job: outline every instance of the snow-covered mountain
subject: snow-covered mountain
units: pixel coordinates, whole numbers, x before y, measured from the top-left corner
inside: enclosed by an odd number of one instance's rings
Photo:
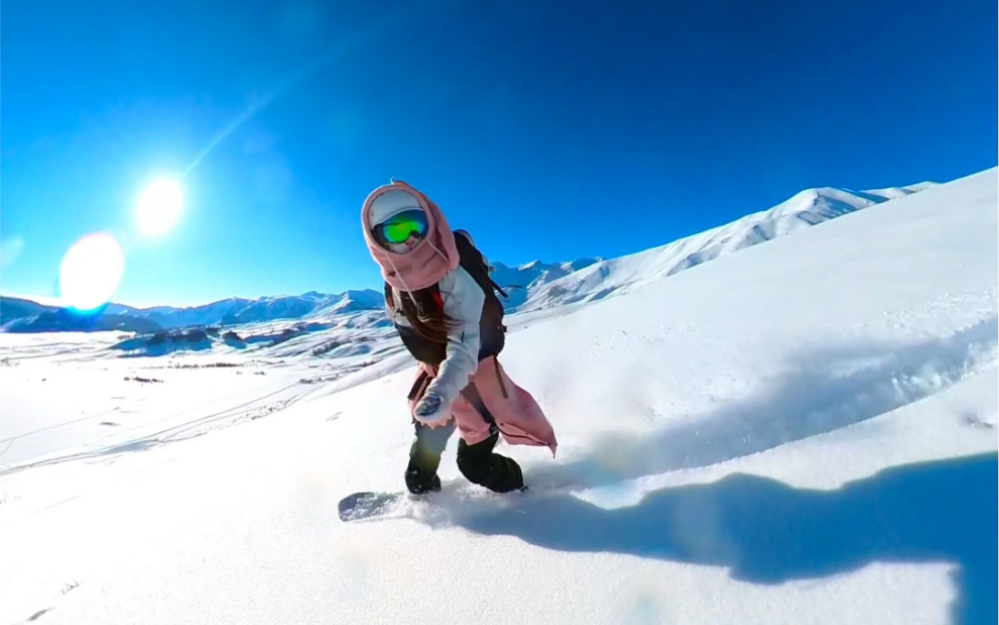
[[[114,313],[108,312],[98,315],[81,315],[62,307],[38,303],[30,299],[0,295],[0,327],[4,332],[21,333],[115,331],[144,333],[159,331],[162,327],[153,320],[124,313]]]
[[[556,279],[530,285],[525,300],[517,305],[521,312],[573,303],[598,300],[613,294],[619,295],[727,254],[801,230],[867,207],[907,196],[936,185],[926,182],[915,185],[863,191],[855,191],[828,187],[805,190],[776,206],[704,232],[680,239],[662,246],[618,258],[589,263]]]
[[[19,297],[7,296],[0,296],[0,325],[5,325],[9,322],[34,317],[50,311],[57,310],[57,308],[44,305],[29,299]]]
[[[383,296],[378,292],[371,290],[351,290],[343,293],[329,294],[310,292],[296,296],[277,296],[254,299],[232,298],[198,306],[183,307],[160,306],[141,309],[118,304],[110,304],[105,311],[115,314],[124,314],[152,320],[165,328],[179,328],[193,326],[229,325],[246,324],[287,319],[300,319],[373,309],[383,305]]]
[[[748,215],[731,223],[648,250],[615,259],[586,258],[570,262],[545,263],[538,260],[515,267],[493,261],[493,280],[505,290],[510,298],[504,303],[509,312],[524,312],[601,299],[612,294],[620,294],[716,258],[876,204],[903,197],[931,187],[935,183],[922,183],[917,185],[860,191],[826,187],[802,191],[786,201],[768,210]],[[381,290],[367,289],[334,294],[311,292],[295,296],[279,296],[254,299],[232,298],[194,307],[159,306],[141,309],[114,303],[108,305],[103,313],[117,316],[116,328],[129,329],[119,318],[147,320],[167,329],[195,326],[235,325],[294,319],[327,318],[343,313],[380,309],[384,305]],[[56,331],[70,328],[47,322],[48,317],[26,320],[20,317],[39,312],[19,300],[17,309],[4,317],[3,324],[19,319],[15,325],[22,331]]]
[[[524,304],[532,293],[557,280],[601,261],[603,259],[595,258],[559,263],[543,263],[539,259],[520,266],[512,267],[500,262],[491,263],[493,268],[492,279],[508,294],[508,299],[504,300],[504,304],[508,311],[516,311]]]

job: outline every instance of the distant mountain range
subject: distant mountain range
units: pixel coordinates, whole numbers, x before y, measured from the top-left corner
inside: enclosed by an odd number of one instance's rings
[[[4,296],[0,296],[0,326],[4,331],[17,333],[119,331],[145,333],[156,332],[164,327],[149,319],[124,313],[108,312],[106,308],[102,313],[82,315],[68,309],[39,304],[27,299]]]
[[[377,308],[384,303],[383,295],[373,290],[352,291],[336,294],[326,294],[310,292],[297,296],[283,296],[254,299],[232,298],[200,306],[188,307],[175,307],[163,306],[141,309],[116,304],[108,305],[106,312],[151,320],[165,328],[219,325],[237,325],[282,319],[299,319],[309,317],[326,317],[341,313]]]
[[[713,259],[867,207],[918,192],[936,183],[922,183],[917,185],[861,191],[825,187],[805,190],[769,210],[751,214],[725,225],[635,254],[607,260],[596,258],[549,264],[537,261],[514,267],[495,261],[492,277],[510,296],[506,306],[509,312],[523,312],[579,302],[592,301],[623,293]],[[106,330],[147,333],[159,330],[200,326],[239,325],[287,319],[327,318],[340,314],[381,308],[384,303],[382,290],[353,290],[336,294],[309,292],[301,295],[268,297],[253,299],[231,298],[199,306],[137,308],[111,302],[97,315],[81,315],[23,298],[0,296],[0,327],[9,332],[93,331]]]

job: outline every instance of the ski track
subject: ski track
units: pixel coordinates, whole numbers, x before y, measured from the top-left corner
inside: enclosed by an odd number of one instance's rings
[[[228,427],[268,416],[284,410],[304,398],[308,393],[301,393],[264,403],[264,401],[298,387],[300,383],[294,383],[249,401],[201,417],[123,442],[92,450],[60,455],[14,466],[0,468],[0,477],[28,469],[78,460],[108,458],[126,453],[148,450],[171,443],[187,440],[218,430],[220,421],[228,421],[223,427]],[[146,428],[155,423],[175,419],[178,415],[197,409],[193,408],[144,423],[131,429]],[[8,439],[10,445],[19,438],[36,434],[40,430],[27,433]],[[53,429],[76,421],[47,426],[44,430]],[[94,414],[75,421],[95,419]]]

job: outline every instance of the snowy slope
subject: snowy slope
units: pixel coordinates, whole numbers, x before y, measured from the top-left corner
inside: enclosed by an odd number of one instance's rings
[[[648,250],[623,257],[587,264],[584,269],[530,288],[528,295],[518,306],[520,312],[602,299],[612,294],[620,294],[741,249],[756,245],[864,208],[909,195],[933,187],[935,183],[921,183],[916,185],[864,191],[854,191],[828,187],[805,190],[771,209],[751,214],[725,225]]]
[[[335,517],[337,500],[361,489],[398,490],[411,435],[404,399],[414,373],[410,367],[331,394],[314,384],[289,387],[296,401],[236,427],[212,414],[192,420],[201,435],[174,438],[154,431],[123,448],[90,446],[90,454],[0,473],[0,623],[465,623],[615,623],[866,624],[995,623],[997,619],[997,339],[997,173],[994,169],[741,251],[619,296],[577,306],[571,315],[542,319],[512,334],[502,358],[512,377],[540,398],[561,439],[557,459],[536,448],[502,448],[522,463],[533,490],[499,497],[466,484],[455,467],[453,441],[440,470],[446,489],[431,502],[404,502],[380,521],[344,524]],[[20,341],[18,366],[0,367],[3,406],[17,388],[64,396],[102,387],[140,417],[174,397],[195,404],[199,393],[211,398],[215,414],[241,415],[246,398],[266,401],[233,372],[206,368],[165,370],[162,384],[123,384],[106,349],[89,347],[92,335],[31,359],[28,337],[0,337]],[[275,360],[260,364],[261,380],[289,375],[301,362]],[[57,423],[34,438],[63,436]],[[31,416],[31,394],[18,413]]]

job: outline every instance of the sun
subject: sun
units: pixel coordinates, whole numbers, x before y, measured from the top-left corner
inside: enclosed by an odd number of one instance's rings
[[[139,232],[145,235],[155,235],[162,234],[168,231],[175,225],[183,209],[184,200],[181,185],[176,180],[168,179],[158,179],[149,184],[143,191],[139,198],[135,215]]]

